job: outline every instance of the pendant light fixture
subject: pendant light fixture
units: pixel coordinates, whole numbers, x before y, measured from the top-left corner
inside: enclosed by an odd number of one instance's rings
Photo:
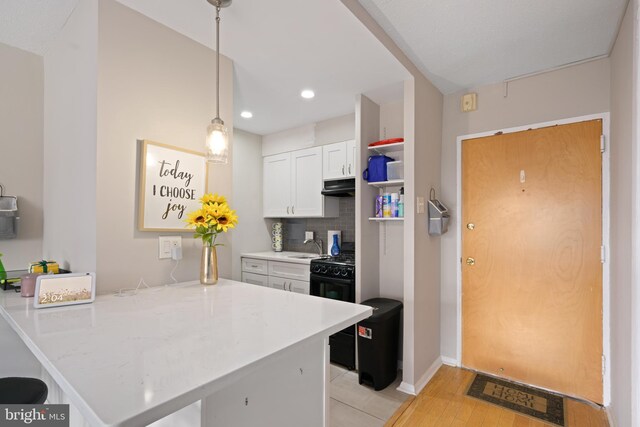
[[[229,136],[223,120],[220,117],[219,107],[220,105],[220,68],[219,64],[220,60],[220,34],[219,30],[220,24],[220,9],[230,5],[233,0],[206,0],[216,8],[216,116],[211,122],[207,128],[206,147],[206,155],[209,162],[226,164],[228,162],[229,148]]]

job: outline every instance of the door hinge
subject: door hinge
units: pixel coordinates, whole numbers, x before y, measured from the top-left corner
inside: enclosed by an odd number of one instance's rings
[[[603,265],[606,261],[606,251],[605,246],[601,246],[601,263],[603,263]]]
[[[601,135],[600,142],[600,149],[601,153],[604,153],[605,151],[605,135]]]

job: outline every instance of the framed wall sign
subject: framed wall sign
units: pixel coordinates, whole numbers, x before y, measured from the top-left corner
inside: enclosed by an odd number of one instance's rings
[[[186,227],[185,221],[188,213],[200,208],[199,199],[207,192],[208,170],[205,154],[151,141],[143,140],[141,149],[138,227],[140,231],[155,231],[194,232]]]
[[[71,273],[69,274],[43,275],[38,276],[36,282],[34,302],[34,307],[38,308],[89,303],[95,300],[95,273]]]

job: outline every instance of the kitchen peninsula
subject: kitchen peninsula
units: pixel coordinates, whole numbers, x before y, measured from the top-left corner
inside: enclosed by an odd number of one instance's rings
[[[124,297],[110,295],[100,296],[91,304],[35,310],[31,299],[12,292],[0,292],[0,313],[40,362],[64,396],[91,426],[143,426],[160,419],[198,401],[202,401],[201,426],[246,426],[250,425],[307,426],[326,426],[328,422],[328,336],[369,316],[373,310],[369,307],[292,293],[221,279],[217,285],[206,287],[194,282],[149,289]]]

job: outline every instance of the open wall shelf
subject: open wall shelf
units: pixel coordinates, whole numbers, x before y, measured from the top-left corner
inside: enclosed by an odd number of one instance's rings
[[[400,143],[396,143],[376,146],[372,147],[368,147],[368,150],[372,152],[376,152],[380,154],[384,154],[388,153],[393,152],[403,151],[404,147],[404,142],[398,142]]]
[[[372,221],[376,221],[380,222],[387,221],[404,221],[404,217],[381,217],[383,218],[377,217],[370,217],[369,220]]]
[[[392,180],[376,182],[369,182],[368,184],[375,187],[382,188],[396,186],[400,187],[404,185],[404,179],[399,179],[397,180]]]

